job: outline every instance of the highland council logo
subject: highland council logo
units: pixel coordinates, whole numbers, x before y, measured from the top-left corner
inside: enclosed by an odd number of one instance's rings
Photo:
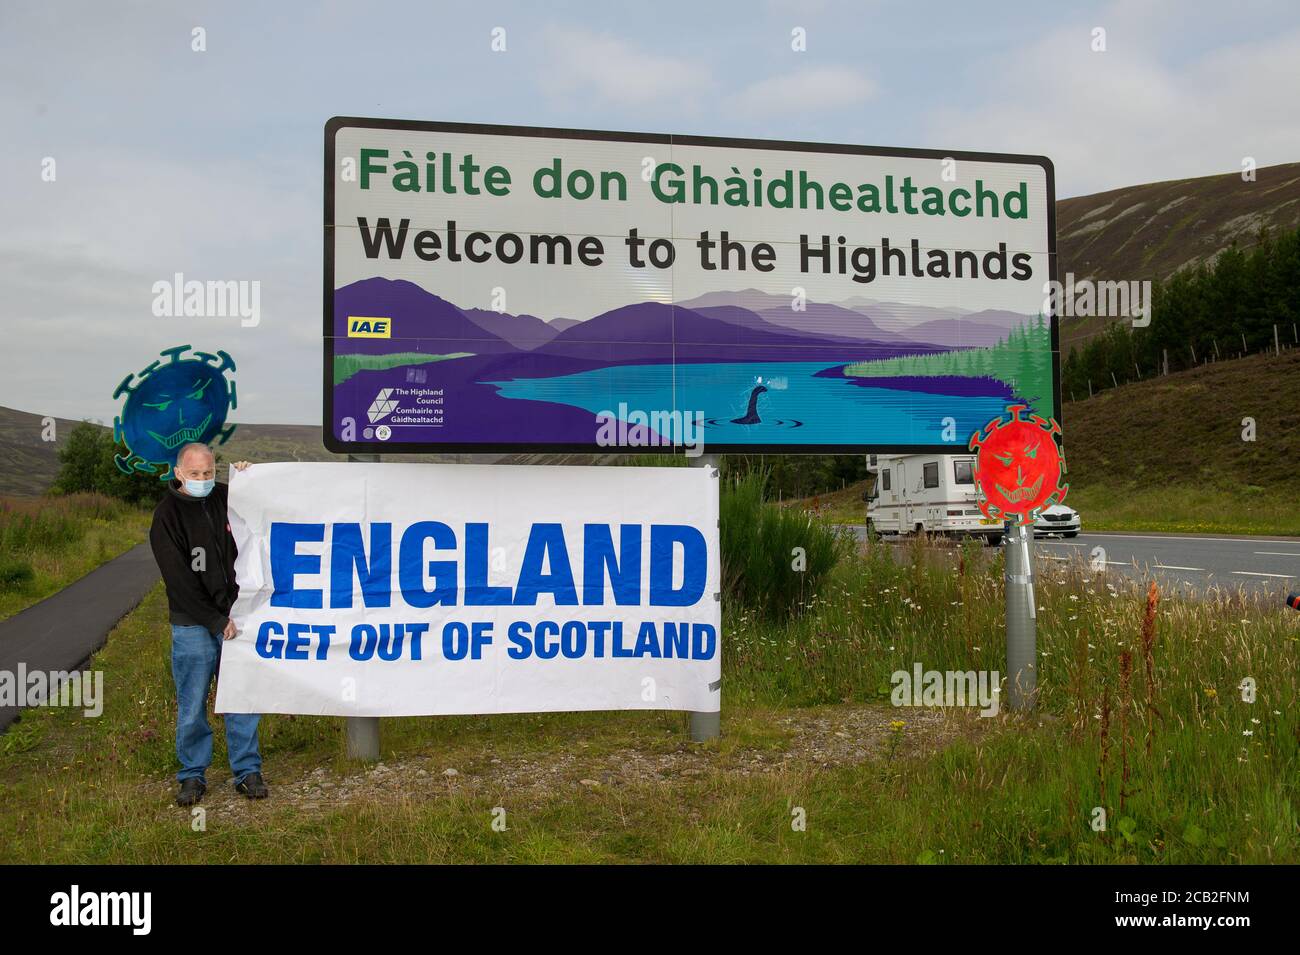
[[[385,388],[380,390],[370,405],[367,412],[370,423],[373,424],[381,420],[397,409],[398,400],[391,397],[394,388]]]

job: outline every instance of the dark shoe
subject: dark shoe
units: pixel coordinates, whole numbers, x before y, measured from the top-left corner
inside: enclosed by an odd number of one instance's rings
[[[203,780],[196,778],[187,778],[181,782],[176,802],[178,806],[190,806],[200,802],[206,791],[206,786]]]
[[[250,772],[236,786],[236,791],[251,799],[261,799],[268,797],[269,791],[262,778],[260,772]]]

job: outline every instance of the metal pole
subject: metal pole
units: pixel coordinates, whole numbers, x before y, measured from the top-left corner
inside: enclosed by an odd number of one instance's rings
[[[721,714],[719,710],[712,712],[699,712],[693,711],[689,712],[690,734],[692,742],[704,742],[719,738],[721,734],[720,719]],[[712,468],[714,478],[719,480],[718,455],[703,454],[690,460],[690,466]]]
[[[1008,702],[1011,709],[1031,711],[1036,704],[1036,614],[1031,551],[1032,541],[1032,526],[1021,526],[1013,524],[1010,530],[1011,536],[1005,551],[1005,582],[1007,653]]]
[[[369,762],[377,762],[380,758],[380,721],[378,717],[346,717],[346,754],[348,758]],[[381,461],[378,454],[349,454],[347,458],[348,462],[375,463]]]

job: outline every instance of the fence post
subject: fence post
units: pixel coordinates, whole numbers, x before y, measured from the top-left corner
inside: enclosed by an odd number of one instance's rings
[[[348,758],[369,762],[377,762],[380,757],[380,722],[378,717],[346,717],[346,754]],[[349,462],[376,463],[380,461],[379,454],[350,454],[346,457]]]
[[[720,725],[720,710],[713,712],[702,712],[690,711],[689,716],[691,741],[696,742],[704,742],[719,738],[721,734]],[[688,459],[692,467],[711,468],[715,480],[720,480],[719,474],[718,455],[703,454],[693,459]],[[719,633],[719,652],[720,650],[721,633]]]
[[[1275,353],[1280,355],[1280,345],[1279,340],[1278,327],[1276,323],[1273,326],[1275,345]]]

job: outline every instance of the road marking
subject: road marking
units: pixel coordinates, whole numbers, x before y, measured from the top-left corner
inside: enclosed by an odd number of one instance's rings
[[[1163,570],[1170,570],[1193,571],[1206,572],[1205,568],[1179,566],[1173,565],[1166,565],[1158,563],[1156,565],[1156,569]]]
[[[1253,552],[1257,555],[1283,556],[1300,557],[1300,553],[1294,552]]]
[[[1292,579],[1293,575],[1238,571],[1232,571],[1233,574],[1254,576],[1287,579]]]
[[[1269,543],[1294,544],[1295,540],[1242,537],[1232,538],[1217,538],[1186,535],[1144,535],[1100,532],[1096,532],[1088,536],[1100,538],[1122,538],[1171,541],[1206,541],[1240,543]]]

